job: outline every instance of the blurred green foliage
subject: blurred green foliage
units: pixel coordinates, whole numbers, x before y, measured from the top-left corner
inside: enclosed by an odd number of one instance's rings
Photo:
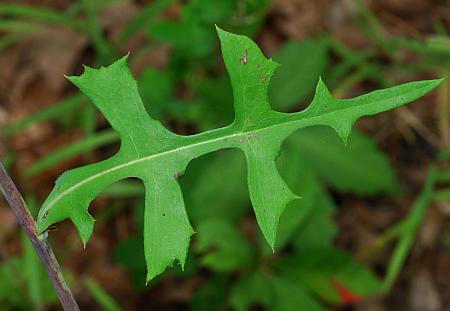
[[[250,203],[245,180],[245,164],[241,153],[225,151],[202,157],[201,161],[191,163],[181,181],[189,216],[197,232],[184,271],[180,269],[167,273],[181,279],[200,273],[204,280],[191,302],[191,310],[217,310],[226,306],[239,310],[247,310],[252,306],[262,306],[272,310],[325,310],[324,304],[344,304],[342,287],[361,298],[390,288],[401,268],[413,242],[424,211],[431,199],[448,200],[450,195],[447,189],[433,191],[434,180],[447,181],[445,172],[430,176],[410,215],[380,236],[375,251],[395,238],[400,239],[383,283],[365,266],[352,258],[351,254],[334,246],[334,239],[339,231],[332,218],[337,209],[330,191],[350,193],[360,196],[391,195],[401,191],[388,159],[377,147],[373,139],[359,131],[354,131],[346,149],[332,131],[318,127],[300,131],[287,140],[277,163],[281,173],[291,188],[304,198],[288,207],[281,220],[275,255],[264,243],[254,223],[249,220]],[[64,12],[44,8],[19,5],[0,4],[0,29],[6,33],[0,40],[0,51],[4,51],[31,33],[53,25],[68,27],[87,34],[95,51],[95,65],[106,65],[119,54],[118,48],[139,32],[144,32],[149,42],[139,51],[132,51],[131,58],[159,44],[167,44],[171,47],[169,64],[163,69],[147,68],[142,71],[138,81],[142,97],[150,114],[167,125],[179,124],[182,132],[198,132],[226,125],[233,119],[232,94],[229,81],[216,56],[217,42],[212,25],[216,23],[234,32],[255,36],[263,25],[270,6],[270,0],[194,0],[183,4],[179,21],[164,18],[162,12],[179,0],[157,0],[147,4],[125,28],[116,42],[109,42],[101,31],[98,12],[117,1],[95,1],[79,0]],[[450,70],[450,41],[437,20],[436,34],[420,40],[402,37],[389,37],[381,22],[361,1],[355,1],[360,6],[355,21],[375,46],[357,52],[327,36],[285,43],[272,57],[282,65],[273,78],[270,90],[270,98],[274,108],[283,111],[298,110],[311,97],[318,77],[322,76],[332,88],[335,95],[340,96],[362,81],[370,81],[381,87],[394,85],[393,77],[404,78],[412,74],[427,72],[446,76]],[[97,117],[83,95],[75,94],[7,128],[2,134],[10,136],[37,122],[52,122],[66,132],[82,127],[88,137],[46,156],[24,172],[24,177],[38,174],[59,163],[80,154],[91,155],[93,150],[119,140],[117,136],[108,130],[96,132]],[[55,302],[55,295],[28,242],[22,239],[22,255],[0,261],[0,310],[38,310]],[[118,245],[112,257],[129,272],[137,291],[147,291],[158,285],[158,279],[145,287],[145,267],[141,235],[128,237]],[[122,197],[118,209],[130,204],[130,197],[142,197],[144,187],[131,180],[110,188],[103,196]],[[119,310],[117,305],[92,279],[84,284],[104,309]],[[134,203],[137,224],[142,223],[143,205],[139,198]],[[403,57],[405,49],[420,57],[415,63]],[[14,164],[14,154],[8,154],[8,164]],[[111,215],[97,217],[107,222]],[[188,90],[182,97],[178,94],[180,89]]]
[[[57,302],[57,297],[51,282],[34,249],[24,232],[21,232],[20,238],[22,253],[20,256],[7,256],[2,248],[0,254],[0,311],[17,310],[42,310],[48,305]],[[36,217],[38,208],[34,197],[29,197],[26,201],[31,213]]]

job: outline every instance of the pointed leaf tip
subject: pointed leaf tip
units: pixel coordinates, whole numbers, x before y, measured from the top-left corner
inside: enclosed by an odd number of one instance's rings
[[[215,28],[217,33],[218,33],[219,37],[222,34],[233,34],[229,32],[220,27],[219,25],[215,24]]]
[[[165,271],[167,267],[173,267],[173,266],[177,261],[180,265],[183,272],[184,270],[185,263],[186,259],[186,255],[185,257],[178,258],[180,257],[174,257],[171,261],[171,262],[163,266],[165,267],[160,270],[160,271],[153,270],[151,269],[147,266],[147,270],[146,281],[145,285],[147,286],[149,282],[155,278],[160,275]],[[187,249],[186,252],[187,254]]]
[[[119,62],[125,64],[129,63],[128,62],[129,56],[130,56],[130,52],[127,53],[119,59],[119,60],[112,64],[110,65],[114,65],[114,64]]]
[[[348,141],[351,134],[352,129],[352,125],[349,121],[349,123],[347,123],[341,127],[336,127],[335,129],[338,135],[341,139],[344,145],[346,146],[348,145]]]
[[[321,100],[322,99],[332,98],[332,95],[328,87],[324,81],[323,80],[321,76],[320,75],[316,88],[316,96],[320,96]]]

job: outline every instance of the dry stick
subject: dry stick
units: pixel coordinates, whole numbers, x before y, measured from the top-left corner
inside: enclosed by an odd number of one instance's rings
[[[78,311],[80,310],[76,301],[70,289],[67,285],[62,274],[61,269],[53,252],[45,236],[43,235],[37,236],[36,224],[25,203],[20,193],[1,162],[0,160],[0,188],[10,206],[26,233],[36,251],[45,267],[56,291],[64,310],[69,311]]]

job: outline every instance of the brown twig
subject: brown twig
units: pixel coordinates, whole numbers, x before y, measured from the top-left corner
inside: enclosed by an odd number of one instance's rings
[[[1,162],[0,163],[0,189],[27,235],[46,269],[56,291],[64,310],[69,311],[79,311],[79,308],[71,291],[64,280],[61,269],[53,252],[45,236],[37,236],[36,224],[27,207],[20,193]]]

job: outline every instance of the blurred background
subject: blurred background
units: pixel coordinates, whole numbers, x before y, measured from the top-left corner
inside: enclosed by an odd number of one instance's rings
[[[136,179],[115,184],[92,203],[90,210],[97,220],[94,234],[85,251],[73,224],[67,221],[54,226],[48,236],[82,310],[418,310],[450,310],[450,164],[450,83],[447,79],[437,90],[406,107],[359,121],[346,148],[329,128],[315,127],[296,132],[286,141],[277,163],[282,176],[302,199],[290,205],[281,219],[275,253],[268,247],[259,230],[248,198],[245,161],[238,151],[224,150],[193,161],[180,179],[190,220],[195,230],[184,271],[176,264],[146,286],[142,239],[143,187]],[[0,8],[0,155],[35,215],[57,178],[65,170],[106,159],[118,151],[119,139],[91,102],[63,77],[82,74],[83,64],[95,67],[108,65],[126,53],[148,113],[176,133],[187,135],[227,125],[233,120],[232,90],[222,60],[214,25],[253,38],[267,56],[282,64],[272,79],[269,96],[273,109],[289,112],[304,109],[312,98],[318,78],[322,76],[336,98],[351,98],[377,89],[415,80],[448,77],[450,70],[450,0],[194,0],[190,1],[172,0],[40,0],[2,1]],[[44,270],[5,201],[0,198],[0,310],[61,310]]]

